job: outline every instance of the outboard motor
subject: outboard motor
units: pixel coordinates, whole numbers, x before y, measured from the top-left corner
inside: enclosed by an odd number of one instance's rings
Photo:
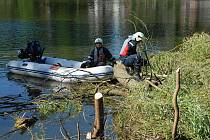
[[[45,49],[41,47],[39,41],[32,41],[28,43],[27,42],[27,46],[26,49],[20,49],[20,51],[18,53],[18,57],[22,59],[24,59],[29,58],[31,62],[41,62],[41,60],[44,50]]]

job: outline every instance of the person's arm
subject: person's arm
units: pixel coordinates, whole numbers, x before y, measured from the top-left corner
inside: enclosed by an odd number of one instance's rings
[[[132,54],[137,54],[137,42],[134,40],[132,40],[128,42],[129,53],[130,52]]]
[[[132,49],[136,49],[137,43],[136,41],[132,40],[128,42],[128,47]]]
[[[88,56],[88,60],[92,62],[94,58],[94,50],[93,48]]]
[[[115,59],[107,48],[104,48],[105,53],[107,60],[113,62]]]
[[[92,62],[93,62],[94,50],[93,48],[90,52],[90,53],[85,61],[83,61],[80,67],[83,68],[85,68],[90,67]]]

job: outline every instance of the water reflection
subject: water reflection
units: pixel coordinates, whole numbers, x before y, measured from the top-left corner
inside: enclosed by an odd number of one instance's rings
[[[42,94],[49,94],[54,93],[59,91],[64,93],[66,91],[68,94],[70,90],[71,92],[71,88],[75,86],[73,84],[65,83],[64,83],[53,81],[47,79],[43,79],[27,76],[15,74],[9,73],[7,75],[9,81],[14,81],[16,83],[23,85],[23,86],[28,94],[28,97],[31,99],[38,96]],[[60,89],[67,89],[61,91]]]
[[[47,49],[47,53],[50,55],[55,55],[61,57],[76,59],[80,59],[88,54],[94,39],[98,36],[104,38],[106,46],[112,51],[114,55],[118,55],[121,46],[124,39],[135,31],[134,26],[127,20],[131,20],[136,24],[137,30],[140,30],[146,33],[145,29],[140,22],[131,16],[132,14],[144,21],[148,28],[150,36],[152,36],[157,43],[161,50],[168,50],[174,47],[178,43],[180,42],[181,37],[191,34],[197,31],[204,31],[208,32],[210,29],[210,1],[194,0],[158,0],[160,1],[152,0],[145,1],[141,0],[124,1],[118,0],[93,0],[83,1],[77,0],[69,1],[65,0],[59,1],[54,1],[44,0],[40,1],[34,0],[30,1],[26,0],[2,0],[0,3],[0,32],[1,30],[0,44],[4,45],[6,44],[10,46],[10,48],[23,46],[27,40],[36,39],[40,40]]]

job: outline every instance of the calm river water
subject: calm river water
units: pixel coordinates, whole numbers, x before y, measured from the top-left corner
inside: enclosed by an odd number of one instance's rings
[[[39,89],[41,93],[48,93],[51,88],[38,85],[28,78],[20,81],[15,79],[18,77],[7,75],[6,63],[11,60],[17,59],[16,52],[17,50],[26,46],[27,41],[34,40],[40,40],[41,46],[45,47],[45,55],[77,60],[82,60],[89,54],[90,50],[93,46],[93,42],[96,37],[102,37],[105,45],[115,57],[118,57],[119,52],[124,39],[130,34],[135,32],[134,22],[138,31],[144,32],[146,36],[152,37],[153,41],[153,46],[151,49],[156,51],[169,50],[181,42],[182,38],[197,32],[210,32],[210,1],[206,0],[0,0],[0,89],[0,97],[8,96],[15,97],[20,95],[23,99],[30,99],[30,89]],[[58,124],[55,120],[58,116],[54,115],[44,122],[40,122],[36,123],[33,129],[33,133],[39,135],[45,129],[45,138],[50,138],[57,139],[62,138]],[[81,128],[83,134],[91,129],[91,125],[84,120],[83,113],[73,118],[69,118],[65,123],[65,127],[69,130],[72,136],[76,134],[76,123],[79,122],[84,125]],[[14,121],[13,117],[4,117],[0,115],[0,135],[7,133],[13,129]],[[22,140],[31,138],[30,133],[21,134],[17,132],[1,139],[6,139],[15,140],[20,139]],[[93,122],[93,106],[84,103],[83,109],[89,121]],[[144,21],[144,24],[147,26],[148,34],[146,29],[140,21]],[[6,110],[5,108],[0,108],[1,113]],[[109,121],[113,121],[110,117]]]

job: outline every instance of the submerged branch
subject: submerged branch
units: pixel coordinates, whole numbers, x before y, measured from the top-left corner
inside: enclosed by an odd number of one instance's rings
[[[59,120],[62,130],[63,129],[65,133],[65,134],[64,136],[61,129],[60,130],[60,131],[64,138],[64,139],[68,140],[72,140],[71,139],[68,132],[67,131],[64,126],[62,120]]]

